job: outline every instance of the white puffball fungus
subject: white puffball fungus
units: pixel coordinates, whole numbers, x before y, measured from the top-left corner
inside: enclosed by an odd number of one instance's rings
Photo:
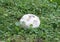
[[[25,14],[20,20],[20,26],[24,28],[31,28],[29,27],[35,28],[39,27],[40,23],[39,17],[35,16],[37,15],[31,14]]]

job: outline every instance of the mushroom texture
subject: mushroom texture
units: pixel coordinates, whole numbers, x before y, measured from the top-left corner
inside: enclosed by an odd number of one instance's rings
[[[20,20],[20,26],[24,28],[31,28],[29,27],[35,28],[39,27],[40,23],[40,21],[39,17],[35,16],[37,15],[31,14],[25,14]]]

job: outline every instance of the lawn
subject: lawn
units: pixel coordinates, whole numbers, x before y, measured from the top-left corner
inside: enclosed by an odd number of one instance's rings
[[[60,42],[60,1],[58,0],[0,0],[0,42]],[[28,14],[30,13],[36,15],[40,18],[41,23],[39,27],[34,29],[33,28],[29,29],[21,28],[19,25],[18,27],[19,23],[18,25],[19,21],[19,20],[23,15]]]

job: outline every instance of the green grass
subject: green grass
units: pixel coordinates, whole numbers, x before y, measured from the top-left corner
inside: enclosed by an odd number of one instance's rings
[[[16,42],[14,41],[19,42],[34,42],[35,38],[37,40],[41,40],[41,38],[43,42],[60,42],[60,0],[59,2],[55,0],[54,1],[52,0],[0,0],[0,40],[2,40],[8,42]],[[28,14],[29,13],[34,14],[38,16],[39,16],[40,20],[41,20],[41,24],[39,28],[35,29],[24,29],[19,26],[18,25],[19,20],[24,14]],[[16,35],[19,35],[20,38],[16,38],[19,37]]]

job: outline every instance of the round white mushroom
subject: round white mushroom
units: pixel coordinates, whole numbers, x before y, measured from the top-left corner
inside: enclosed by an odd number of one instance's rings
[[[25,14],[20,20],[20,26],[24,28],[31,28],[29,27],[35,28],[39,27],[40,23],[40,21],[39,17],[35,16],[37,15],[31,14]]]

